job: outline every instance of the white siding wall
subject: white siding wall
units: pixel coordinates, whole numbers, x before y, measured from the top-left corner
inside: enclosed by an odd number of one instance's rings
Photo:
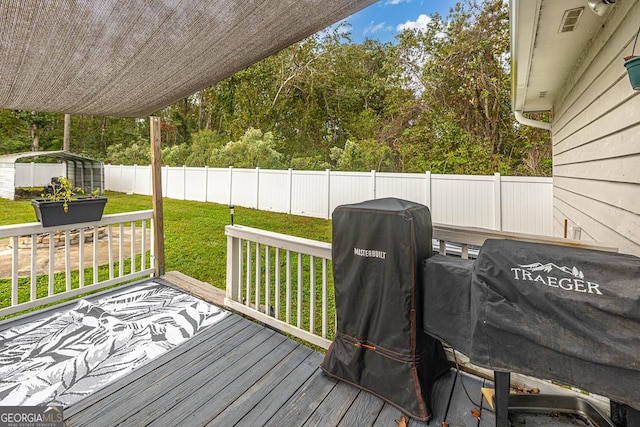
[[[632,90],[623,63],[623,57],[631,54],[634,39],[640,25],[640,0],[619,0],[611,16],[586,51],[554,109],[554,124],[552,128],[554,184],[553,195],[554,235],[562,237],[565,218],[571,226],[579,226],[582,230],[582,238],[612,244],[620,248],[621,252],[640,255],[640,92]]]

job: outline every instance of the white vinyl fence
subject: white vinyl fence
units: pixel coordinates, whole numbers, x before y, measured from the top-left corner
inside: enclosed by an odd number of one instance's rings
[[[455,175],[382,173],[374,171],[364,172],[277,170],[194,167],[166,167],[162,168],[163,195],[168,198],[219,203],[329,219],[336,206],[377,198],[396,197],[422,203],[430,207],[433,221],[437,223],[543,235],[553,235],[552,196],[552,178],[524,177]],[[105,165],[105,190],[150,195],[152,187],[150,166]]]

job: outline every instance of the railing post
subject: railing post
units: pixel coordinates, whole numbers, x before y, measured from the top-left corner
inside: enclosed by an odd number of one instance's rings
[[[500,173],[496,172],[494,175],[494,229],[498,230],[502,230],[501,209],[502,205],[501,200],[501,178]]]
[[[240,249],[239,251],[240,240],[231,236],[227,236],[227,256],[226,279],[226,298],[235,301],[239,301],[239,288],[238,284],[239,278],[239,263]]]

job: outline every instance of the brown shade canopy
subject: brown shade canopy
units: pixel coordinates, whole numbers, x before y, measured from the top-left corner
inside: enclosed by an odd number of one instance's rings
[[[0,108],[80,114],[143,117],[216,82],[312,34],[374,2],[370,0],[28,0],[3,0],[0,5]]]

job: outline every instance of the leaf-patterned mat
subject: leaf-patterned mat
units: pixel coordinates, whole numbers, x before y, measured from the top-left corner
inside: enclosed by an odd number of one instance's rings
[[[174,288],[153,282],[148,282],[99,299],[94,302],[80,300],[69,310],[0,332],[0,405],[60,405],[67,406],[84,398],[88,395],[186,340],[205,328],[223,319],[228,312]]]

